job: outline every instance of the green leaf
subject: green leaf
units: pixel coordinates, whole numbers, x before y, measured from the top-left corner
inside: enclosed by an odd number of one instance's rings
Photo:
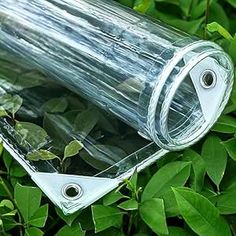
[[[7,231],[12,229],[16,227],[18,223],[15,221],[13,217],[5,217],[1,219],[2,221],[4,230]]]
[[[3,143],[0,139],[0,155],[1,157],[4,151]]]
[[[64,221],[65,221],[68,226],[71,226],[72,224],[75,220],[80,214],[82,212],[78,211],[74,213],[69,215],[65,215],[62,211],[62,210],[56,207],[55,209],[58,216]]]
[[[60,158],[56,155],[47,150],[39,149],[41,150],[32,151],[34,152],[29,152],[26,157],[29,160],[34,161],[45,160],[43,161],[48,160],[59,159],[60,161]]]
[[[161,198],[163,199],[165,208],[165,212],[167,217],[175,217],[179,215],[179,212],[177,204],[173,191],[171,189],[169,190],[162,195]]]
[[[118,207],[124,210],[128,211],[137,210],[138,208],[138,202],[134,199],[130,199],[126,201],[125,201],[118,205]]]
[[[217,198],[217,201],[216,205],[219,210],[221,214],[236,214],[236,200],[235,202],[236,194],[236,185],[235,185],[231,187],[222,192]]]
[[[8,114],[4,108],[0,106],[0,117],[4,117],[9,115]]]
[[[229,19],[225,11],[225,10],[222,5],[221,5],[215,1],[214,0],[210,6],[209,13],[209,17],[208,22],[216,22],[224,27],[224,28],[229,29]]]
[[[236,103],[231,103],[231,101],[230,101],[225,108],[223,112],[224,115],[228,115],[230,113],[235,111],[236,109]],[[236,47],[235,48],[236,50]]]
[[[82,230],[80,224],[72,224],[74,225],[70,226],[67,225],[63,227],[57,232],[55,236],[85,236],[85,231]]]
[[[1,76],[0,78],[2,85],[3,83],[3,88],[7,88],[7,90],[14,91],[20,91],[24,89],[34,87],[42,84],[45,83],[45,76],[41,73],[35,70],[32,70],[32,66],[26,66],[24,61],[24,65],[20,63],[19,63],[21,59],[15,57],[11,54],[6,52],[3,56],[1,51],[1,65],[0,72]]]
[[[42,206],[38,209],[37,209],[33,216],[29,218],[28,224],[33,226],[40,227],[44,227],[48,216],[48,204]]]
[[[171,188],[169,187],[176,186],[183,186],[186,182],[189,177],[190,173],[191,163],[187,162],[176,161],[174,162],[168,163],[168,164],[164,166],[154,174],[144,189],[142,196],[142,201],[148,200],[149,199],[153,197],[157,197],[161,196]]]
[[[5,186],[7,186],[7,187],[11,192],[12,188],[12,187],[8,181],[2,178],[0,178],[0,196],[3,197],[8,197],[9,195],[6,190]]]
[[[3,218],[10,216],[11,218],[11,216],[15,216],[17,212],[17,209],[16,209],[14,210],[13,210],[9,212],[2,214],[1,215],[2,219]]]
[[[222,142],[223,145],[231,158],[235,161],[236,161],[236,138],[231,138],[233,139],[230,139],[226,141]]]
[[[14,82],[14,87],[16,90],[20,90],[28,88],[30,88],[34,87],[39,86],[45,83],[46,79],[46,78],[43,74],[36,70],[29,70],[31,71],[27,71],[19,75]]]
[[[23,103],[23,99],[18,95],[14,95],[13,97],[12,95],[12,107],[9,111],[11,112],[14,117],[15,115],[15,114],[21,107]]]
[[[62,113],[66,111],[64,110],[66,110],[68,106],[68,102],[66,98],[62,97],[60,98],[55,98],[51,99],[45,103],[44,103],[42,107],[41,106],[42,111],[50,113]]]
[[[236,162],[230,158],[228,158],[226,171],[223,179],[221,183],[221,190],[225,190],[232,186],[236,184],[236,174],[235,176],[236,170]]]
[[[74,140],[72,141],[65,147],[64,156],[63,160],[67,159],[66,158],[74,156],[78,154],[80,150],[84,147],[82,143],[81,142],[77,140]]]
[[[14,118],[16,112],[19,110],[23,103],[23,99],[18,95],[15,95],[5,94],[1,96],[0,97],[0,104],[3,109],[6,110],[12,114]],[[5,112],[3,111],[2,111],[3,113]]]
[[[192,163],[192,170],[193,170],[190,175],[190,184],[191,188],[198,192],[200,192],[201,191],[204,184],[204,179],[206,172],[206,166],[204,161],[200,155],[194,151],[190,149],[188,149],[184,151],[183,156],[183,160],[186,161],[191,161]]]
[[[17,122],[15,126],[15,129],[19,135],[18,140],[19,144],[23,145],[24,147],[29,148],[28,146],[30,146],[35,149],[38,149],[44,146],[48,141],[48,136],[45,130],[39,126],[33,123],[25,122]]]
[[[234,40],[229,41],[229,43],[228,48],[225,49],[226,51],[231,57],[234,63],[236,63],[236,39],[234,35]],[[234,99],[232,95],[231,97],[231,99],[234,103],[235,97]],[[233,105],[235,109],[236,104],[233,104]],[[234,111],[236,110],[236,109],[232,110]],[[232,107],[230,108],[232,109]]]
[[[217,132],[224,133],[230,133],[228,134],[235,133],[236,131],[236,119],[228,115],[223,115],[223,117],[222,115],[213,127],[212,130]]]
[[[181,20],[177,19],[170,22],[170,24],[176,27],[189,33],[190,34],[196,34],[199,29],[200,27],[201,29],[201,26],[204,20],[203,16],[202,18],[195,20],[189,21]]]
[[[204,190],[203,191],[202,190],[200,194],[208,199],[211,203],[215,205],[217,201],[218,195],[214,190],[210,188],[206,185]]]
[[[207,5],[207,0],[203,0],[198,3],[200,4],[198,4],[194,7],[192,7],[191,16],[194,19],[196,19],[203,15],[205,13]],[[213,1],[214,0],[210,0],[209,3],[209,7]],[[189,1],[185,1],[187,2],[194,3],[190,1]]]
[[[165,165],[171,162],[177,161],[177,160],[183,155],[177,152],[169,152],[167,153],[163,156],[163,158],[158,159],[157,162],[157,166],[159,169]]]
[[[87,163],[89,165],[96,169],[101,171],[106,169],[115,164],[113,161],[113,164],[106,163],[106,159],[105,158],[109,159],[107,160],[109,163],[112,161],[105,155],[102,154],[104,153],[101,153],[102,155],[97,156],[95,152],[94,156],[93,153],[89,153],[83,149],[82,151],[81,149],[80,155],[81,159]],[[104,161],[102,160],[104,157]],[[100,152],[99,153],[100,155]]]
[[[10,200],[6,199],[2,200],[0,203],[0,207],[6,207],[10,209],[10,210],[14,210],[14,206],[12,202]]]
[[[224,175],[225,169],[226,169],[227,159],[227,153],[221,142],[220,138],[219,138],[215,136],[209,136],[204,143],[202,147],[202,157],[206,164],[206,169],[207,173],[210,178],[216,185],[219,189],[219,185]]]
[[[184,15],[188,17],[189,15],[192,3],[191,1],[181,0],[179,2],[179,6],[184,14]]]
[[[2,155],[3,160],[8,173],[9,173],[13,162],[13,159],[9,152],[5,149],[4,148]]]
[[[154,0],[136,0],[134,5],[133,9],[139,12],[144,14],[145,13],[151,8],[154,8],[155,5]]]
[[[97,205],[93,205],[92,208],[92,212],[93,220],[95,227],[95,231],[96,233],[104,230],[113,226],[113,227],[120,228],[122,224],[123,213],[120,209],[108,206]]]
[[[97,110],[95,109],[88,109],[84,111],[80,113],[79,113],[75,119],[74,125],[75,127],[75,132],[77,132],[84,138],[93,130],[97,123],[99,119],[99,114]]]
[[[90,165],[94,167],[95,168],[103,170],[115,164],[121,160],[127,155],[124,150],[118,147],[109,145],[98,145],[100,144],[96,145],[86,146],[86,151],[82,150],[80,153],[81,158]]]
[[[9,172],[10,176],[15,177],[22,177],[26,175],[27,175],[27,173],[23,168],[23,167],[18,164],[20,163],[18,163],[14,161],[15,162],[12,162]]]
[[[219,210],[207,199],[201,195],[192,191],[192,190],[185,188],[173,188],[173,189],[180,212],[185,221],[193,231],[199,235],[204,236],[231,236],[231,234],[229,226],[220,215]]]
[[[40,203],[42,194],[40,190],[38,188],[26,186],[23,186],[19,184],[18,183],[15,187],[14,192],[14,197],[19,210],[23,217],[25,222],[28,222],[32,216],[33,216],[40,206]]]
[[[105,196],[103,198],[103,204],[104,206],[108,206],[120,200],[120,199],[127,198],[128,198],[128,197],[122,194],[118,191],[115,190]]]
[[[135,169],[134,173],[132,175],[128,181],[127,179],[127,190],[128,188],[131,192],[135,192],[137,188],[138,174],[137,169]]]
[[[143,221],[157,234],[163,234],[167,235],[168,233],[168,229],[167,227],[165,214],[164,209],[164,203],[162,199],[155,198],[145,201],[140,205],[139,210],[140,215]]]
[[[94,231],[94,225],[92,217],[91,208],[92,207],[89,207],[85,209],[80,212],[81,214],[79,215],[77,219],[80,223],[83,229],[89,231],[91,230]]]
[[[195,34],[198,31],[202,24],[204,20],[204,17],[194,20],[188,21],[180,19],[177,18],[162,12],[163,11],[155,10],[154,13],[155,17],[156,17],[162,21],[170,25],[187,32],[191,34]]]
[[[43,236],[44,234],[40,229],[33,227],[29,228],[28,227],[25,231],[25,235],[23,236]]]
[[[110,116],[112,115],[104,112],[100,112],[99,115],[99,120],[97,124],[101,130],[107,131],[108,132],[114,135],[120,134],[119,133],[119,123],[117,119],[113,116]]]
[[[230,101],[233,103],[231,104],[236,104],[236,83],[234,83],[233,86],[230,98]],[[234,71],[234,75],[236,72],[236,68]],[[235,39],[235,34],[234,37]],[[235,41],[234,39],[233,41]]]
[[[226,39],[230,40],[233,39],[233,38],[229,32],[222,26],[216,22],[213,22],[207,25],[207,27],[208,31],[213,33],[214,32],[218,32],[220,35]]]
[[[229,4],[235,8],[236,8],[236,1],[234,0],[226,0]]]
[[[48,134],[52,139],[53,140],[52,145],[57,151],[58,149],[60,154],[61,153],[63,154],[65,146],[71,141],[71,129],[73,128],[71,124],[66,118],[60,115],[51,114],[45,113],[43,121],[43,126],[46,131]]]

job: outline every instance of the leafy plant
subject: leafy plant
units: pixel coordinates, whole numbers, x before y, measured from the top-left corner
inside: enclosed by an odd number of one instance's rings
[[[7,196],[10,200],[6,199],[2,200],[0,205],[1,229],[3,235],[9,235],[5,232],[13,229],[18,226],[20,236],[23,235],[23,231],[25,231],[25,235],[33,236],[34,235],[42,235],[44,234],[40,228],[44,227],[48,216],[48,204],[41,206],[40,205],[42,195],[40,190],[38,188],[19,185],[21,184],[16,184],[14,190],[14,196],[11,190],[2,178],[0,183],[2,188],[5,192]]]
[[[236,135],[236,85],[234,88],[230,100],[223,114],[207,136],[199,143],[189,149],[180,152],[170,153],[139,174],[136,172],[117,189],[107,195],[92,206],[74,214],[66,216],[57,208],[52,205],[33,184],[22,168],[14,161],[9,153],[0,144],[0,234],[4,236],[10,235],[31,236],[52,235],[61,236],[67,235],[76,236],[105,235],[127,236],[131,235],[138,236],[162,235],[177,236],[211,235],[227,236],[236,234]],[[7,91],[0,95],[0,121],[5,120],[12,128],[7,134],[14,135],[27,159],[34,162],[47,161],[55,166],[62,172],[73,171],[74,163],[82,165],[83,170],[87,171],[86,166],[95,170],[103,170],[117,162],[143,145],[142,141],[135,138],[132,130],[109,117],[101,111],[79,97],[63,90],[63,96],[60,88],[52,84],[45,84],[45,76],[38,72],[27,67],[7,54],[3,54],[0,67],[0,75],[1,86]],[[235,14],[236,2],[232,0],[119,0],[119,2],[141,13],[163,21],[187,32],[215,42],[222,46],[231,56],[236,64],[236,18]],[[25,104],[27,96],[27,91],[33,91],[35,95],[43,91],[44,99],[35,101],[37,109],[29,112],[27,108],[30,104]],[[88,141],[101,141],[102,144],[92,145],[84,140],[88,136],[93,138]],[[120,89],[125,88],[125,83],[134,86],[135,81],[129,79],[120,85]],[[55,92],[47,91],[48,86]],[[6,56],[12,62],[7,63]],[[135,84],[139,88],[144,84]],[[20,95],[14,94],[16,90]]]
[[[47,150],[41,149],[30,152],[27,155],[27,159],[30,160],[35,161],[44,160],[42,161],[52,160],[56,159],[59,160],[59,164],[62,172],[66,172],[66,168],[65,164],[66,160],[70,157],[76,156],[80,151],[83,147],[83,144],[77,140],[73,140],[66,146],[64,152],[64,156],[61,158],[58,156]]]

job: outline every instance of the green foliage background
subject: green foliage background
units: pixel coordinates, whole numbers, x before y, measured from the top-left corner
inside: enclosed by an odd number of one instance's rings
[[[195,146],[181,152],[171,153],[138,175],[136,173],[120,187],[89,208],[70,216],[64,216],[47,198],[43,197],[41,191],[35,187],[27,175],[1,146],[0,151],[1,158],[0,175],[0,235],[24,235],[28,236],[55,235],[59,236],[68,235],[72,236],[89,235],[115,236],[130,235],[143,236],[156,235],[185,236],[192,235],[221,236],[236,235],[236,140],[235,136],[236,128],[236,90],[234,89],[229,103],[220,119],[209,134]],[[236,0],[119,0],[120,3],[132,8],[142,14],[146,14],[202,38],[214,41],[219,44],[231,55],[232,59],[236,64]],[[67,148],[71,146],[77,148],[67,156],[78,152],[81,146],[72,142]],[[21,101],[16,97],[18,106]]]

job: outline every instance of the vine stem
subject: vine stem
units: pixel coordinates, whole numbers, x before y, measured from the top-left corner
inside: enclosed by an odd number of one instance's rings
[[[210,0],[207,0],[206,4],[205,19],[205,24],[204,35],[204,39],[207,39],[207,26],[209,18],[209,14]]]
[[[132,212],[129,218],[129,223],[127,232],[127,236],[130,236],[131,235],[131,231],[133,223],[133,215]]]
[[[18,209],[17,213],[20,226],[24,226],[23,225],[22,217],[20,213],[17,205],[11,192],[7,186],[2,178],[3,177],[0,177],[0,181],[9,198],[11,200],[14,205],[16,209]],[[20,227],[20,231],[19,232],[20,236],[24,236],[23,235],[22,227]]]

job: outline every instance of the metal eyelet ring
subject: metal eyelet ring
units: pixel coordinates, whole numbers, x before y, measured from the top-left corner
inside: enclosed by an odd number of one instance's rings
[[[216,84],[217,80],[216,75],[214,72],[210,70],[207,70],[203,72],[200,78],[200,82],[202,87],[206,89],[213,88]]]
[[[71,200],[75,200],[81,197],[82,193],[82,189],[78,184],[74,183],[69,183],[71,184],[67,184],[63,187],[62,192],[62,194],[66,199]]]

